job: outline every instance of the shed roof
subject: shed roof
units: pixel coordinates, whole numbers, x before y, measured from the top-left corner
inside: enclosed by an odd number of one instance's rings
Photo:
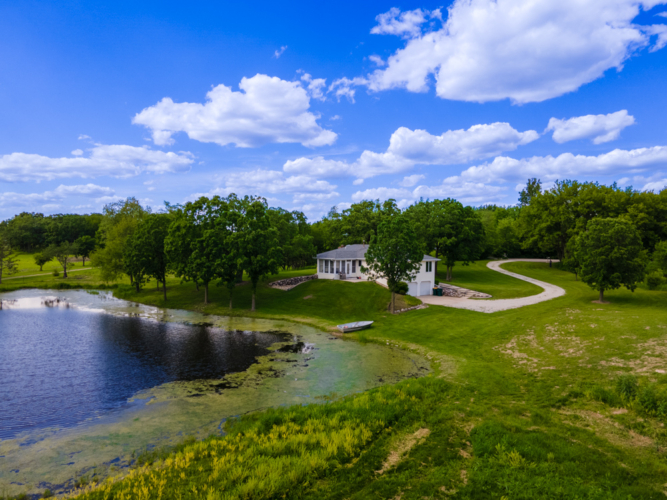
[[[347,245],[344,247],[317,254],[318,259],[349,260],[360,260],[365,258],[365,254],[368,248],[368,245],[362,244],[355,244],[351,245]],[[424,255],[422,261],[439,261],[441,260],[429,255]]]

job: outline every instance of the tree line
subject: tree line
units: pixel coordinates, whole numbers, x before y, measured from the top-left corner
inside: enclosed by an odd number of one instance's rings
[[[667,272],[667,190],[655,193],[590,182],[558,181],[549,189],[543,189],[539,179],[529,179],[515,206],[466,206],[454,199],[421,200],[402,210],[395,201],[364,200],[340,211],[334,206],[320,222],[308,223],[304,213],[269,207],[265,199],[251,196],[206,197],[181,205],[165,204],[165,209],[156,214],[133,198],[105,206],[102,214],[46,216],[27,212],[0,223],[0,272],[12,272],[12,250],[32,252],[39,268],[50,259],[57,259],[66,275],[68,262],[74,257],[90,258],[108,282],[126,274],[138,291],[153,278],[166,294],[165,280],[169,272],[204,289],[204,302],[208,302],[210,283],[226,286],[232,298],[235,286],[245,271],[253,286],[253,309],[257,284],[264,276],[289,268],[300,268],[314,263],[314,254],[347,244],[370,243],[376,251],[382,240],[404,249],[393,254],[413,257],[421,252],[440,258],[444,278],[451,281],[455,264],[467,264],[481,258],[552,257],[601,292],[623,285],[631,289],[644,278],[652,289],[664,285]]]

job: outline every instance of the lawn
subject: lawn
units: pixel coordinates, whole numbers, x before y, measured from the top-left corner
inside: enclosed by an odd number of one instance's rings
[[[375,323],[362,340],[389,343],[421,351],[433,360],[436,374],[344,398],[327,404],[276,409],[247,416],[228,424],[229,441],[218,437],[183,447],[178,453],[152,456],[156,463],[134,471],[128,480],[106,485],[90,496],[103,499],[110,492],[128,499],[146,487],[146,498],[159,498],[160,484],[175,498],[398,498],[523,499],[584,498],[597,499],[662,498],[667,472],[665,419],[667,411],[667,292],[615,290],[605,294],[609,304],[594,304],[598,294],[566,272],[541,263],[507,263],[503,268],[563,287],[567,295],[539,304],[491,314],[434,306],[397,315],[387,314],[388,291],[371,283],[307,282],[286,293],[260,286],[257,315],[288,318],[327,328],[343,320],[372,319]],[[226,292],[212,286],[212,304],[205,307],[192,283],[179,284],[175,279],[169,282],[169,307],[181,307],[219,314],[228,314]],[[454,267],[454,283],[481,291],[487,281],[509,293],[525,293],[522,282],[489,270],[480,265]],[[160,294],[150,286],[138,294],[123,286],[118,292],[134,300],[162,305]],[[238,286],[235,314],[249,315],[249,286]],[[312,269],[282,274],[312,273]]]
[[[485,260],[472,263],[468,265],[457,265],[453,267],[452,279],[451,283],[446,281],[446,270],[444,265],[440,264],[438,267],[437,278],[442,282],[477,291],[491,295],[493,299],[507,299],[524,297],[541,293],[542,289],[536,285],[490,270],[487,266],[488,261]]]

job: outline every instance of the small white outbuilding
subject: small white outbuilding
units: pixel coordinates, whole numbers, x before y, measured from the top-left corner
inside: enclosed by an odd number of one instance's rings
[[[325,252],[317,255],[317,271],[318,279],[351,280],[366,280],[370,277],[361,271],[362,266],[365,267],[365,255],[369,245],[353,244]],[[435,284],[435,262],[441,260],[425,254],[419,269],[408,283],[408,295],[415,296],[431,295]],[[380,278],[376,280],[386,285],[384,278]]]

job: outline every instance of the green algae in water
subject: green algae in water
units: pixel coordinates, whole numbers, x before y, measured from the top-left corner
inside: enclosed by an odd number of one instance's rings
[[[213,433],[220,433],[227,418],[275,406],[312,403],[324,400],[333,395],[345,395],[428,373],[430,364],[424,359],[407,351],[375,344],[363,344],[342,339],[300,324],[240,317],[216,317],[188,311],[166,310],[120,301],[103,292],[97,297],[83,292],[57,293],[73,306],[113,314],[131,314],[162,321],[174,321],[193,324],[208,324],[229,330],[268,332],[278,330],[294,336],[291,341],[272,345],[271,353],[261,357],[245,371],[228,375],[222,379],[170,382],[136,394],[124,410],[92,420],[68,430],[47,429],[0,442],[0,490],[12,495],[24,492],[35,493],[48,488],[58,493],[59,485],[72,485],[74,478],[95,473],[103,477],[113,468],[125,467],[131,463],[133,454],[150,448],[176,444],[189,436],[202,438]],[[295,345],[302,347],[293,353]]]

